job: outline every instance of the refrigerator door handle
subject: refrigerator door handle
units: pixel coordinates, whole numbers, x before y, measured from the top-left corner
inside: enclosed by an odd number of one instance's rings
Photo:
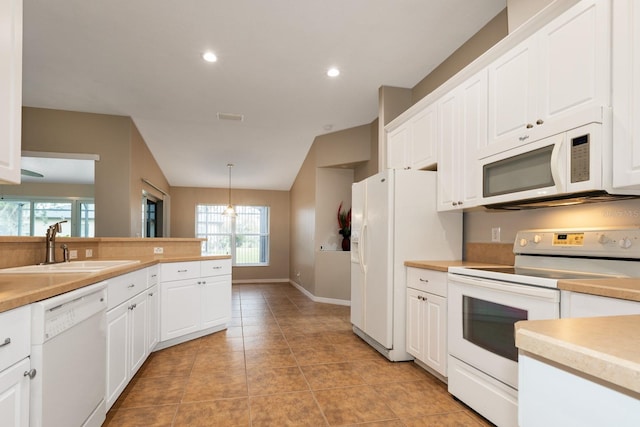
[[[362,273],[366,273],[365,258],[364,254],[365,246],[365,241],[366,243],[365,237],[367,226],[365,222],[362,227],[359,241],[358,256],[359,254],[360,268],[362,272]]]

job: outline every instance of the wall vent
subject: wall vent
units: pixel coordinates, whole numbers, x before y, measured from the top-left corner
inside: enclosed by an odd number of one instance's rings
[[[220,111],[217,115],[218,119],[221,120],[242,121],[244,120],[244,115],[235,113],[220,113]]]

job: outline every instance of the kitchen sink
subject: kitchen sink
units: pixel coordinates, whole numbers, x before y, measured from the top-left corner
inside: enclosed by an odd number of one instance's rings
[[[84,273],[101,272],[113,268],[136,264],[140,262],[139,260],[87,260],[85,261],[74,261],[51,264],[31,265],[1,269],[0,274],[50,273]]]

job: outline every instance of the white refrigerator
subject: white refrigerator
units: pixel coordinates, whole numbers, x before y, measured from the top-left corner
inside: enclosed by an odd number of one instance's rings
[[[406,278],[404,262],[408,260],[447,260],[462,259],[462,212],[437,212],[436,199],[436,171],[396,170],[389,169],[352,185],[351,284],[351,322],[355,333],[392,361],[401,361],[414,359],[406,351]]]

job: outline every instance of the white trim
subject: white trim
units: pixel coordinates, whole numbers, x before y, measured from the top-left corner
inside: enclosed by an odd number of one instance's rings
[[[318,297],[312,294],[307,290],[303,287],[294,281],[289,279],[289,283],[295,287],[304,294],[310,299],[315,302],[332,304],[337,305],[350,306],[350,300],[344,300],[329,298],[322,297]]]
[[[250,284],[271,283],[289,283],[289,279],[283,278],[281,279],[254,279],[236,280],[232,280],[232,284]]]

